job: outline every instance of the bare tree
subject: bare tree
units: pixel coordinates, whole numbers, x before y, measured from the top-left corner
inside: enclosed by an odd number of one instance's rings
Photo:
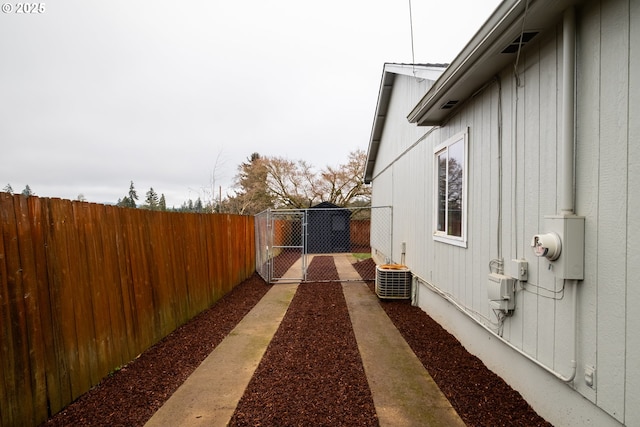
[[[366,154],[362,149],[350,153],[346,163],[335,167],[327,166],[318,173],[309,162],[301,160],[295,161],[280,157],[261,157],[257,152],[237,168],[239,172],[236,178],[236,193],[225,201],[228,211],[244,214],[254,214],[268,208],[306,208],[325,201],[341,206],[368,206],[370,202],[370,188],[364,184],[363,176]]]
[[[318,188],[317,177],[311,165],[302,160],[294,161],[279,157],[274,157],[266,159],[265,166],[267,170],[267,178],[266,182],[268,191],[272,194],[275,203],[273,207],[280,208],[306,208],[320,201],[321,196],[317,191]]]
[[[322,179],[318,180],[318,188],[316,191],[321,195],[322,201],[327,201],[340,206],[348,206],[358,202],[359,205],[369,205],[371,197],[371,188],[364,183],[364,170],[366,159],[366,151],[359,149],[350,153],[348,159],[347,163],[334,167],[328,166],[320,172]]]
[[[203,210],[206,212],[221,212],[221,202],[222,204],[221,194],[219,198],[215,197],[220,193],[217,190],[217,182],[219,181],[220,169],[224,164],[222,158],[222,150],[221,148],[216,156],[209,178],[209,181],[207,186],[202,187],[203,205]]]

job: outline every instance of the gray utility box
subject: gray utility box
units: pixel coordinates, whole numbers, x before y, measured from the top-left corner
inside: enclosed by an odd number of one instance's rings
[[[584,280],[584,257],[585,235],[585,218],[581,216],[569,215],[571,216],[545,216],[545,231],[555,233],[560,237],[561,245],[561,251],[559,257],[553,261],[548,261],[557,279]]]

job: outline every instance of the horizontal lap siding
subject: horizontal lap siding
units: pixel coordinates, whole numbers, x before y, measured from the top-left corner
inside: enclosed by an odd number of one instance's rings
[[[36,425],[74,400],[112,371],[128,361],[220,298],[254,271],[253,217],[210,214],[189,214],[148,211],[53,199],[29,198],[0,193],[0,427],[16,425]]]

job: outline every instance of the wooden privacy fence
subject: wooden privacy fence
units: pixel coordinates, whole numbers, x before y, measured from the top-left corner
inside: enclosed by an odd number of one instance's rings
[[[195,315],[208,307],[255,271],[254,218],[247,216],[160,212],[0,193],[0,427],[39,424],[77,398],[111,372],[129,361]]]

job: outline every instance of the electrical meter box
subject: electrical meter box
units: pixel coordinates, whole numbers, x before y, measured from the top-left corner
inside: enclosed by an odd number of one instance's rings
[[[545,231],[551,233],[557,234],[561,243],[561,250],[558,257],[554,260],[547,261],[551,265],[550,267],[557,279],[584,280],[584,273],[585,217],[572,215],[570,216],[545,216]]]

